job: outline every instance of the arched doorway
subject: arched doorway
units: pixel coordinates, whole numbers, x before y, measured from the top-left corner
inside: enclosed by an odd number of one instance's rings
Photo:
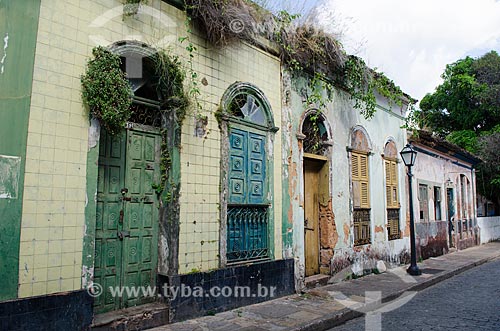
[[[305,277],[329,272],[330,260],[333,256],[333,252],[336,232],[330,197],[330,164],[329,160],[331,141],[331,134],[325,116],[318,109],[310,109],[304,116],[300,128],[300,132],[303,160],[304,209],[304,245]]]
[[[100,133],[98,166],[94,274],[94,284],[99,284],[103,290],[103,294],[95,298],[94,309],[96,313],[100,313],[143,304],[155,300],[141,295],[112,295],[110,288],[155,287],[157,271],[159,202],[154,187],[160,180],[160,156],[162,116],[160,110],[163,97],[157,92],[156,85],[155,67],[151,56],[156,52],[143,44],[135,42],[121,42],[110,47],[111,51],[119,55],[122,61],[122,69],[126,72],[134,93],[131,118],[123,130],[112,136],[102,127]]]

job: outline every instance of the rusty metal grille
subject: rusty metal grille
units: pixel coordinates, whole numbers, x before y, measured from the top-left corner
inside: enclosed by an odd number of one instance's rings
[[[159,103],[154,101],[138,97],[134,97],[133,103],[131,106],[131,116],[129,122],[160,128],[161,127],[162,121],[161,113]]]
[[[371,242],[370,219],[370,209],[354,209],[354,245],[361,245],[368,244]]]
[[[387,213],[388,221],[387,219],[388,229],[388,239],[391,240],[400,239],[400,228],[399,223],[400,215],[400,210],[398,209],[387,209]]]
[[[245,261],[266,259],[269,257],[268,236],[268,206],[229,206],[227,218],[227,262],[232,263]]]

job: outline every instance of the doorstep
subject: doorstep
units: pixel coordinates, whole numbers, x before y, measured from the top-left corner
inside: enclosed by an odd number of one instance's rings
[[[332,276],[322,274],[319,274],[315,275],[309,276],[305,278],[305,285],[307,289],[310,289],[318,287],[327,285],[328,282],[331,277]]]
[[[160,303],[152,303],[109,312],[95,315],[91,327],[91,331],[116,331],[143,330],[159,326],[169,323],[169,309],[167,305]]]

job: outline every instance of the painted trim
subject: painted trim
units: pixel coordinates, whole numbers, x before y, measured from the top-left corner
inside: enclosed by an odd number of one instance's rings
[[[412,144],[414,149],[418,152],[420,152],[429,156],[440,159],[449,160],[451,163],[464,168],[468,170],[472,170],[475,168],[472,166],[468,166],[461,163],[457,161],[452,160],[441,155],[434,153],[431,152],[425,149],[419,147],[414,144]]]
[[[21,250],[25,249],[21,243],[21,235],[25,227],[23,217],[25,175],[29,121],[33,89],[33,78],[41,0],[31,1],[3,1],[0,5],[0,22],[6,22],[0,25],[0,88],[0,153],[9,157],[4,159],[2,168],[6,173],[1,173],[11,180],[10,184],[15,184],[11,181],[17,181],[17,192],[4,192],[0,198],[0,264],[0,277],[3,281],[0,291],[0,301],[14,299],[19,296],[19,285],[23,277],[19,271],[25,270],[26,265],[20,263]],[[13,163],[11,157],[18,158]],[[15,185],[9,185],[13,190]]]
[[[398,115],[394,113],[394,112],[387,108],[381,106],[377,104],[376,107],[377,108],[401,120],[405,120],[407,119],[403,116]]]
[[[93,119],[90,121],[89,134],[89,139],[87,157],[86,183],[85,228],[83,240],[82,257],[82,288],[86,288],[92,284],[94,273],[95,239],[96,224],[97,190],[98,165],[100,142],[100,125],[98,119]]]

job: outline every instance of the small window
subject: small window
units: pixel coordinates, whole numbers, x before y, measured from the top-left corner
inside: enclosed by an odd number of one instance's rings
[[[419,220],[422,221],[428,221],[429,219],[428,204],[428,186],[423,184],[419,184],[419,196],[418,194],[419,200]]]
[[[435,221],[442,220],[441,205],[441,187],[434,187],[434,198],[435,216]]]

